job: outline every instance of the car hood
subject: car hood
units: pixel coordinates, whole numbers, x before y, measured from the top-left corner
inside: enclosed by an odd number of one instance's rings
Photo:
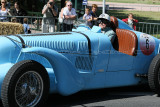
[[[18,36],[18,39],[15,39],[22,43],[22,47],[43,47],[55,50],[58,52],[62,53],[66,53],[83,54],[96,54],[98,51],[99,39],[96,33],[92,32],[69,32],[65,33],[61,32],[63,33],[47,33],[39,34],[21,35],[15,35]],[[16,37],[14,36],[9,36],[9,37],[14,39]],[[16,41],[12,40],[16,43],[18,42]]]

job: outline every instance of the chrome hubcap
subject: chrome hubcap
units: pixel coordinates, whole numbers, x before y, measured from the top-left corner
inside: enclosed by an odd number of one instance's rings
[[[38,103],[42,96],[43,90],[43,81],[41,77],[37,72],[33,71],[29,71],[27,72],[20,77],[16,85],[15,90],[15,99],[17,103],[20,107],[25,107],[23,106],[27,107],[34,106]]]

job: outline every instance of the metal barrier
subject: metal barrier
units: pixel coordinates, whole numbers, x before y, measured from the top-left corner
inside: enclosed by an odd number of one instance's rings
[[[16,23],[15,22],[23,24],[23,22],[24,24],[23,19],[26,18],[28,19],[27,23],[29,26],[31,30],[31,33],[42,33],[42,24],[44,25],[42,22],[42,20],[47,20],[45,24],[48,28],[49,25],[54,25],[54,32],[63,31],[61,30],[62,28],[61,23],[59,23],[57,18],[50,17],[46,18],[42,17],[31,16],[0,16],[0,22],[7,22],[5,21],[10,22]],[[5,20],[1,20],[2,17],[4,18],[5,17],[7,18]],[[51,21],[48,21],[49,20]]]
[[[160,23],[152,23],[144,22],[140,22],[136,24],[136,30],[142,32],[155,36],[155,37],[160,38]]]
[[[26,18],[28,18],[28,22],[27,23],[29,26],[31,30],[31,33],[42,33],[42,20],[46,18],[41,17],[25,16],[4,16],[2,17],[7,17],[7,21],[12,22],[15,17],[17,20],[17,22],[22,23],[23,23],[23,19]],[[152,23],[144,22],[140,22],[136,24],[136,30],[142,32],[152,35],[158,38],[160,38],[160,23]],[[61,25],[58,21],[55,25],[55,32],[58,32],[62,30],[60,30],[61,28],[60,24]],[[74,23],[75,27],[77,23]],[[1,15],[0,17],[1,19]],[[85,21],[84,22],[85,24]]]
[[[26,18],[28,19],[27,23],[29,26],[32,34],[33,33],[42,33],[41,27],[42,23],[42,21],[43,17],[39,17],[27,16],[0,16],[0,23],[1,22],[10,22],[17,23],[15,22],[23,24],[23,19]],[[7,19],[1,19],[2,17],[5,18],[3,17],[7,17]]]

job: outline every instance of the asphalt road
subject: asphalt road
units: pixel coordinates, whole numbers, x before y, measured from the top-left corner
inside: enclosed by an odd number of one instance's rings
[[[54,94],[49,96],[49,99],[46,106],[44,107],[160,107],[160,99],[157,95],[150,91],[149,87],[147,86],[136,86],[134,87],[117,88],[107,89],[103,89],[88,91],[83,91],[70,96],[67,96],[65,97],[58,94]],[[0,107],[2,107],[2,104],[0,104]]]
[[[150,90],[148,86],[142,86],[140,87],[128,87],[122,88],[104,89],[96,90],[79,92],[79,93],[69,96],[66,97],[58,95],[52,95],[50,96],[47,104],[48,104],[48,107],[160,107],[160,99],[157,95],[150,91]]]

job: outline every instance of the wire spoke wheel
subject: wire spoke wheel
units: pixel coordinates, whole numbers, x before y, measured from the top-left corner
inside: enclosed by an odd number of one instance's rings
[[[30,72],[27,72],[20,77],[16,85],[15,90],[15,97],[16,101],[19,106],[34,106],[38,103],[41,98],[43,91],[43,82],[41,76],[37,73],[33,71],[28,71]]]
[[[47,72],[45,68],[39,63],[35,61],[29,60],[25,60],[15,64],[8,72],[5,77],[3,82],[1,91],[2,101],[4,107],[39,107],[45,105],[45,103],[48,97],[49,91],[49,86],[50,86],[48,73]]]

